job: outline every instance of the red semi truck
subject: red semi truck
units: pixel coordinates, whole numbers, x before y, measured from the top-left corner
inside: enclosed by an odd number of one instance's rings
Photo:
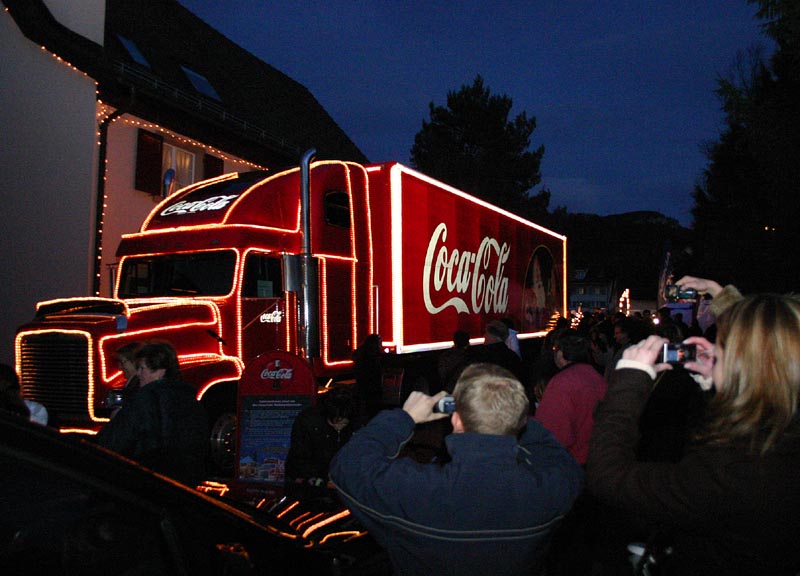
[[[283,171],[234,173],[191,185],[166,198],[148,215],[139,232],[124,236],[119,246],[114,298],[69,298],[38,303],[35,319],[17,330],[16,363],[25,396],[43,403],[63,429],[98,430],[110,415],[103,402],[110,391],[126,384],[113,352],[128,342],[155,339],[169,340],[178,351],[183,378],[197,387],[197,395],[215,419],[212,441],[219,453],[229,452],[237,384],[248,363],[268,350],[283,350],[306,361],[319,382],[351,373],[353,351],[368,334],[379,333],[388,352],[400,355],[451,347],[453,331],[463,328],[479,343],[488,321],[512,318],[522,339],[543,335],[552,319],[566,312],[566,238],[394,162],[367,166],[345,161],[312,161],[313,151],[308,151],[299,167]]]

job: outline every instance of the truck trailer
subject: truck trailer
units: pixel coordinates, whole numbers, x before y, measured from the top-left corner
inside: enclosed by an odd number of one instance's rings
[[[65,298],[38,303],[34,320],[18,329],[15,343],[16,363],[24,396],[43,403],[62,430],[96,431],[111,417],[104,398],[125,385],[125,378],[115,361],[115,351],[130,341],[168,340],[178,351],[183,379],[195,386],[212,419],[212,446],[217,460],[230,453],[239,379],[250,362],[269,350],[282,350],[306,362],[319,383],[351,375],[353,352],[369,333],[381,335],[386,352],[397,356],[433,352],[451,346],[454,330],[466,330],[478,344],[489,321],[511,318],[520,339],[541,337],[556,318],[566,313],[566,237],[503,210],[398,163],[363,165],[346,161],[313,161],[313,150],[306,153],[299,167],[282,170],[232,173],[190,185],[165,198],[145,219],[138,232],[122,236],[112,298]]]

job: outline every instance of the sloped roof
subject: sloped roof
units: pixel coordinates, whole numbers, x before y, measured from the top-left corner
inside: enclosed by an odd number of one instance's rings
[[[32,40],[65,59],[97,80],[101,99],[116,107],[256,163],[270,167],[295,164],[304,150],[315,147],[319,159],[334,158],[364,162],[368,160],[305,87],[232,42],[174,0],[106,0],[105,46],[100,46],[66,28],[56,21],[41,0],[3,0],[23,33]],[[188,69],[205,77],[213,87],[220,99],[203,94],[196,89],[184,69]],[[144,57],[148,65],[137,63],[120,38],[133,42]]]

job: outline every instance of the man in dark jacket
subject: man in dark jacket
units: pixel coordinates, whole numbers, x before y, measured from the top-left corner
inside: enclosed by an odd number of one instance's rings
[[[136,354],[137,373],[141,388],[131,399],[97,435],[97,442],[102,446],[134,460],[158,472],[190,485],[203,481],[208,444],[207,415],[201,404],[196,400],[194,388],[181,380],[176,352],[170,344],[165,342],[146,343]]]
[[[349,386],[340,385],[323,394],[316,405],[307,408],[298,414],[292,426],[291,441],[285,465],[285,471],[287,488],[296,485],[324,486],[327,482],[330,462],[335,453],[349,440],[356,427],[355,415],[356,411],[355,400]]]
[[[521,359],[515,352],[510,349],[506,343],[509,333],[508,328],[502,321],[492,321],[485,327],[484,344],[474,348],[473,357],[475,362],[488,363],[500,366],[509,371],[525,386],[526,380]]]
[[[330,476],[349,508],[390,555],[396,574],[512,575],[534,573],[540,565],[553,530],[581,491],[583,476],[581,468],[553,436],[538,423],[528,419],[528,401],[521,384],[509,371],[491,364],[473,364],[463,372],[454,390],[455,412],[451,418],[454,431],[446,440],[452,460],[446,464],[424,464],[396,455],[413,433],[415,425],[447,416],[432,411],[445,392],[431,397],[417,391],[411,394],[401,410],[383,411],[358,433],[333,458]]]

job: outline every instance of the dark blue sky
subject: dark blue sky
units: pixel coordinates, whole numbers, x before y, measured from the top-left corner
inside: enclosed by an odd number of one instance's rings
[[[445,104],[447,92],[470,84],[479,73],[494,94],[506,94],[514,101],[513,116],[522,111],[538,120],[531,147],[546,146],[541,168],[543,183],[552,191],[551,207],[566,206],[569,211],[608,214],[637,210],[656,210],[690,225],[691,192],[706,163],[702,145],[718,136],[723,117],[714,91],[717,76],[727,74],[738,54],[760,43],[769,46],[754,16],[756,7],[743,0],[608,0],[601,2],[570,0],[514,1],[347,1],[309,2],[249,0],[180,0],[185,6],[236,43],[306,86],[371,161],[396,160],[407,164],[414,137],[428,117],[428,103]]]

